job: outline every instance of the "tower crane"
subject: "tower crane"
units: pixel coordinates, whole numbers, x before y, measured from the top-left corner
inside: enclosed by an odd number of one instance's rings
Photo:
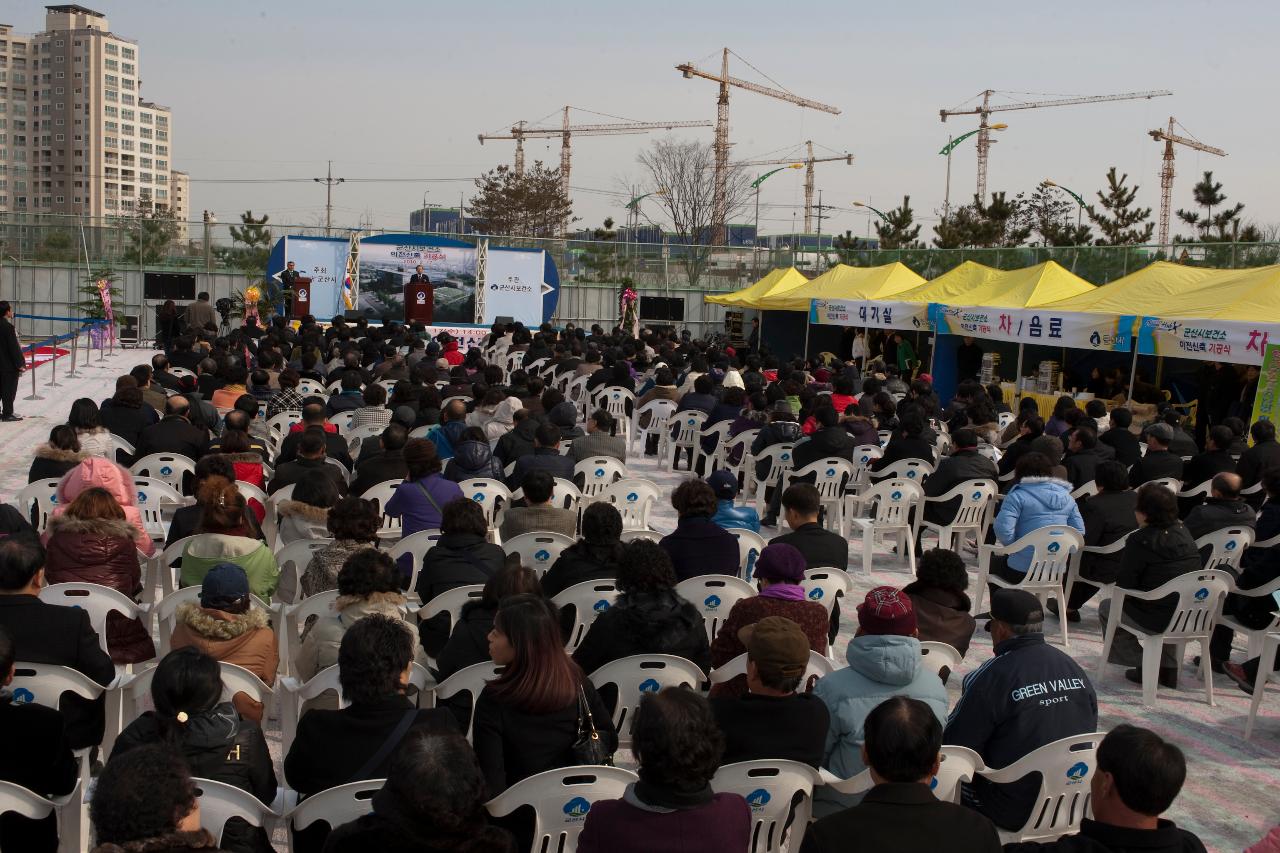
[[[968,115],[979,115],[980,121],[977,148],[977,194],[980,200],[985,200],[986,195],[989,152],[991,142],[988,119],[991,113],[1000,111],[1021,110],[1050,107],[1152,98],[1173,95],[1170,90],[1158,90],[1105,95],[1071,97],[1048,100],[991,105],[990,99],[993,94],[1023,94],[1019,93],[1005,93],[985,89],[981,94],[982,100],[981,106],[938,111],[943,123],[951,116]]]
[[[814,190],[815,186],[814,173],[814,163],[842,161],[848,165],[852,165],[853,156],[847,153],[837,156],[814,158],[813,141],[805,141],[807,148],[807,156],[802,159],[798,158],[767,160],[760,160],[739,162],[732,165],[739,166],[787,165],[797,161],[804,163],[806,168],[804,188],[805,192],[804,211],[804,233],[809,233],[811,229]]]
[[[1227,151],[1204,144],[1194,139],[1178,135],[1174,132],[1176,121],[1170,116],[1167,130],[1163,129],[1152,130],[1147,133],[1155,140],[1165,142],[1160,174],[1161,188],[1161,200],[1158,233],[1159,245],[1162,249],[1168,245],[1169,219],[1172,189],[1175,173],[1174,165],[1175,153],[1174,145],[1179,144],[1195,150],[1219,156],[1227,156]]]
[[[729,75],[729,48],[725,47],[722,51],[721,73],[717,74],[697,68],[693,63],[683,63],[674,67],[687,79],[697,77],[719,83],[719,90],[713,151],[715,162],[712,221],[714,228],[714,239],[717,244],[725,243],[727,211],[727,185],[729,161],[728,117],[729,113],[729,91],[732,86],[792,103],[803,108],[810,108],[837,115],[842,112],[839,108],[801,97],[787,91],[758,85]]]
[[[560,181],[563,194],[568,198],[571,166],[571,139],[572,135],[587,136],[641,134],[653,130],[670,130],[675,128],[710,127],[712,122],[706,121],[627,122],[584,124],[574,125],[570,123],[570,110],[574,107],[566,106],[562,108],[561,127],[535,127],[522,120],[512,127],[509,135],[477,135],[481,146],[487,140],[497,140],[512,139],[516,141],[514,168],[517,177],[524,173],[524,153],[523,146],[525,138],[561,137]]]

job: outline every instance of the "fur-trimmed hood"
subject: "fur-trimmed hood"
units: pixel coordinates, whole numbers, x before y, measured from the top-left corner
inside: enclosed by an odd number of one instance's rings
[[[122,844],[104,843],[95,846],[90,853],[187,853],[187,851],[208,851],[208,853],[217,853],[219,847],[212,835],[205,828],[191,832],[177,831],[160,836],[127,842]]]
[[[109,435],[110,431],[105,427],[99,426],[87,429],[77,429],[77,435]]]
[[[59,534],[100,536],[116,538],[126,538],[137,541],[140,537],[139,531],[127,519],[82,519],[70,517],[64,514],[50,518],[48,525],[48,536]]]
[[[281,517],[297,517],[313,525],[323,527],[327,524],[330,513],[329,509],[313,506],[304,502],[292,500],[280,501],[277,507],[278,513]]]
[[[88,458],[89,454],[82,451],[75,452],[55,447],[48,443],[37,446],[34,452],[35,457],[58,462],[78,462],[84,459]]]
[[[368,596],[340,595],[335,599],[332,606],[335,613],[339,613],[349,610],[358,611],[357,616],[363,616],[375,612],[391,615],[401,619],[400,607],[406,603],[406,597],[398,593],[388,592],[377,592]]]
[[[269,621],[267,612],[252,607],[244,614],[233,614],[218,610],[201,607],[198,602],[190,602],[179,606],[176,615],[177,621],[185,625],[198,635],[209,639],[228,640],[236,638],[256,629],[268,627]]]

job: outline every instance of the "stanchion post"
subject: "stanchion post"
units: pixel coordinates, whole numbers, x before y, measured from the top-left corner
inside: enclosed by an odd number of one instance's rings
[[[102,326],[97,322],[94,323],[94,328],[98,329],[100,333],[99,338],[99,354],[96,361],[100,363],[105,360],[105,346],[104,335],[101,334]]]
[[[68,372],[64,377],[68,379],[79,378],[79,374],[76,371],[78,348],[78,340],[82,330],[79,326],[75,326],[71,334],[71,363]]]
[[[61,387],[56,379],[56,364],[58,352],[58,338],[56,334],[51,340],[52,344],[51,373],[50,380],[46,383],[46,387]]]
[[[34,355],[33,351],[29,348],[28,352],[32,354],[32,358],[29,370],[31,374],[32,387],[32,391],[31,395],[24,397],[24,400],[32,401],[46,399],[38,393],[36,383]]]

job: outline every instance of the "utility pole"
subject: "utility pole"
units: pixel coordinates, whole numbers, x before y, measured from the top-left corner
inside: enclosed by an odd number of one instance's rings
[[[216,220],[214,214],[207,210],[203,210],[203,232],[204,266],[207,273],[212,271],[212,254],[211,250],[212,234],[212,225]]]
[[[821,272],[825,256],[825,252],[822,246],[822,221],[826,217],[824,211],[827,209],[835,209],[836,206],[825,206],[822,202],[822,190],[818,190],[818,202],[815,207],[817,226],[817,244],[818,258],[817,271]]]
[[[332,187],[337,184],[344,183],[344,178],[334,178],[332,175],[332,161],[329,160],[327,174],[325,178],[313,178],[314,182],[326,184],[326,222],[325,231],[326,237],[331,236],[332,220]]]

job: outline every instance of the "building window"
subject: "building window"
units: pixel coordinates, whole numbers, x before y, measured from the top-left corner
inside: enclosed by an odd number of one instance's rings
[[[164,115],[157,114],[156,119],[156,123],[158,127],[167,128],[169,124],[168,116]]]
[[[65,196],[60,195],[56,197],[56,199],[57,203],[61,204],[65,203]]]
[[[105,75],[105,85],[109,87],[118,87],[119,83],[119,78],[114,75]]]
[[[116,43],[106,42],[105,49],[106,54],[113,56],[118,55],[119,51],[119,47]]]
[[[119,100],[119,94],[116,90],[112,89],[107,89],[104,94],[105,100],[109,101],[118,102]]]
[[[135,129],[134,125],[128,124],[122,125],[122,133],[125,135],[135,135]]]
[[[114,121],[105,121],[105,130],[111,133],[118,132],[119,128],[119,124]]]
[[[151,128],[146,127],[142,127],[140,130],[140,135],[144,138],[152,138],[152,132]]]
[[[123,58],[127,60],[132,60],[136,58],[136,52],[134,48],[128,47],[124,47],[122,53]]]
[[[119,64],[116,60],[112,59],[105,60],[105,65],[106,69],[114,71],[119,71]]]
[[[136,75],[136,69],[134,65],[128,63],[124,63],[121,67],[122,73],[128,75]]]
[[[139,145],[139,151],[142,153],[152,153],[153,149],[152,144],[145,142],[141,142]]]
[[[137,102],[134,96],[129,94],[124,94],[121,99],[123,104],[133,105]]]
[[[55,142],[65,142],[65,134],[58,133],[60,134],[55,134]]]

